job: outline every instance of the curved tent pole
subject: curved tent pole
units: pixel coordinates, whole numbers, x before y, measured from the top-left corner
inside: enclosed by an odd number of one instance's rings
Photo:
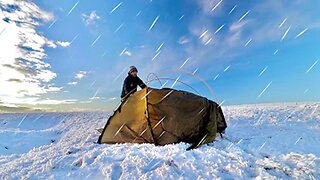
[[[196,94],[200,95],[200,93],[194,88],[190,85],[186,83],[185,83],[182,81],[171,78],[162,78],[156,77],[158,78],[149,80],[146,82],[147,84],[153,81],[157,80],[161,80],[161,79],[165,80],[169,80],[176,81],[185,85],[192,89]]]
[[[181,73],[191,75],[195,78],[201,81],[208,89],[214,98],[219,102],[219,100],[217,96],[217,95],[212,88],[205,80],[206,79],[204,79],[198,75],[197,75],[190,71],[181,69],[173,69],[169,70],[160,72],[160,75],[164,74],[173,73],[171,72],[177,73]],[[154,74],[156,73],[151,73],[147,76],[149,77],[150,74],[156,75]]]

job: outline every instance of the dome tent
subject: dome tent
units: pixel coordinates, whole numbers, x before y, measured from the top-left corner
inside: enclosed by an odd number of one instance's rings
[[[184,91],[165,88],[163,89],[156,89],[148,87],[134,93],[120,106],[108,120],[98,140],[98,143],[152,143],[156,145],[162,145],[181,142],[192,143],[190,149],[195,148],[202,144],[211,143],[215,138],[217,133],[223,133],[227,125],[220,106],[216,103],[203,97]]]

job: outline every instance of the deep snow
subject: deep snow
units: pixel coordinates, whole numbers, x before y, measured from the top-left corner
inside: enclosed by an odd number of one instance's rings
[[[219,138],[214,142],[191,151],[184,151],[189,145],[184,143],[156,147],[151,144],[131,144],[101,145],[96,143],[99,134],[95,129],[103,127],[108,118],[108,113],[56,113],[0,114],[0,179],[10,179],[14,178],[31,179],[138,179],[211,179],[215,178],[228,179],[280,179],[320,179],[320,103],[310,103],[306,104],[276,104],[254,105],[228,106],[223,107],[228,125],[224,138]]]

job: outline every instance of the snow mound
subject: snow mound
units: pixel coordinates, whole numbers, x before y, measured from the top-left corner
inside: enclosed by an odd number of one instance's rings
[[[185,151],[189,144],[181,143],[175,145],[157,146],[150,144],[129,144],[101,145],[96,143],[99,135],[96,129],[104,126],[108,118],[108,114],[103,112],[99,113],[40,113],[18,114],[0,114],[0,179],[20,178],[25,179],[43,178],[50,179],[120,179],[203,179],[246,179],[250,178],[287,179],[320,179],[320,103],[307,104],[274,104],[230,106],[223,107],[228,126],[225,136],[212,143],[191,151]]]

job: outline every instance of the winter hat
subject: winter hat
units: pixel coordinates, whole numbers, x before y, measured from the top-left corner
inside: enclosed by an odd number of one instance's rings
[[[134,71],[138,72],[137,68],[134,66],[130,66],[129,68],[129,72],[127,73],[130,73]]]

